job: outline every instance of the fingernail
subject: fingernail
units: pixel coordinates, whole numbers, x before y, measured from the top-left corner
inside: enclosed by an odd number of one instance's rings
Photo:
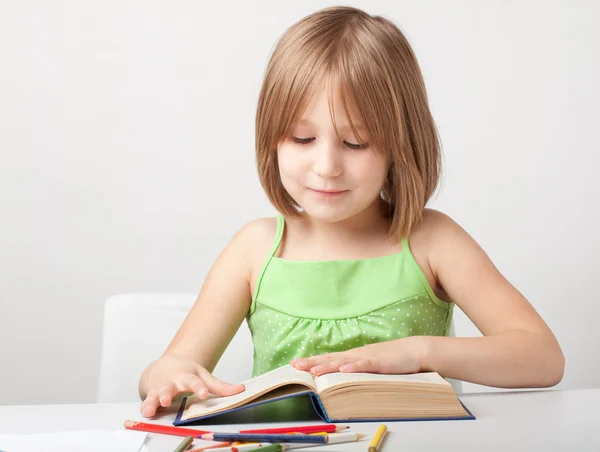
[[[313,368],[312,367],[311,372],[321,372],[323,369],[323,367],[319,366],[317,366]]]
[[[146,417],[150,417],[152,412],[151,413],[151,409],[148,407],[146,408],[144,408],[142,414]]]

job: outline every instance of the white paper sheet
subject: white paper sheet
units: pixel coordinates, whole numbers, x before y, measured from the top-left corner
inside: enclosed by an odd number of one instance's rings
[[[133,430],[84,430],[80,431],[68,431],[48,433],[22,434],[0,434],[0,452],[6,452],[114,452],[139,452],[146,438],[147,433]]]

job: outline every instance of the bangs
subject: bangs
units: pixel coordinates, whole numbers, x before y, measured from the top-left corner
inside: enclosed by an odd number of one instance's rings
[[[369,144],[379,152],[390,155],[393,142],[399,142],[398,129],[402,121],[397,106],[397,98],[391,84],[386,78],[386,72],[379,61],[364,48],[355,33],[348,31],[340,38],[332,42],[296,48],[293,53],[285,57],[285,66],[280,69],[276,85],[270,87],[272,104],[262,110],[269,115],[260,122],[265,125],[265,145],[270,149],[276,149],[277,145],[289,132],[291,126],[300,119],[318,88],[325,84],[329,93],[329,102],[331,121],[338,137],[340,136],[335,118],[334,93],[338,92],[341,102],[341,107],[356,138],[362,142],[366,141],[357,128],[355,123],[363,123],[369,139]]]
[[[393,111],[390,100],[394,98],[393,93],[382,89],[382,72],[375,70],[376,64],[362,51],[352,52],[351,39],[338,47],[338,56],[329,67],[326,74],[330,96],[330,109],[332,122],[338,136],[340,135],[336,124],[334,106],[332,99],[336,89],[341,99],[341,107],[355,137],[361,142],[367,141],[360,133],[356,126],[357,121],[363,125],[367,134],[370,147],[387,156],[391,155],[391,143],[395,139],[383,125],[394,121],[389,118],[389,112]],[[399,125],[399,118],[395,122]]]

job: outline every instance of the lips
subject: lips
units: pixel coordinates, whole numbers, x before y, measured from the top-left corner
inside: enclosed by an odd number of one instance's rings
[[[347,190],[340,190],[322,189],[318,189],[310,188],[310,190],[318,194],[325,196],[333,196],[340,195],[347,192]]]

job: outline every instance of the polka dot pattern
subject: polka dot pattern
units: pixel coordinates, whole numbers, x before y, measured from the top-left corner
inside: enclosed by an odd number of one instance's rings
[[[426,293],[399,301],[382,308],[355,317],[340,319],[322,319],[304,318],[287,314],[258,303],[253,313],[247,318],[254,346],[254,362],[253,375],[256,376],[289,363],[291,359],[311,356],[319,354],[344,351],[369,344],[417,335],[429,335],[442,336],[447,334],[446,327],[451,311],[440,306],[432,301],[429,295]]]

